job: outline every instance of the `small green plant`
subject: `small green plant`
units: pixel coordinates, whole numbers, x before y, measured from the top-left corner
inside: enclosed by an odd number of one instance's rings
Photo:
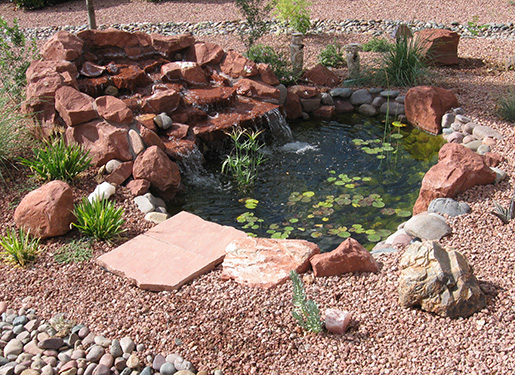
[[[474,17],[473,15],[472,21],[468,21],[466,26],[465,26],[470,33],[474,36],[475,36],[479,35],[480,31],[482,31],[488,28],[488,25],[483,25],[478,23],[479,18],[476,14]]]
[[[376,72],[376,79],[379,84],[406,87],[416,86],[429,78],[429,72],[425,63],[422,49],[419,43],[411,38],[400,38],[396,43],[392,45],[389,51],[382,55],[380,62],[380,66]]]
[[[290,275],[293,285],[293,296],[292,300],[294,308],[292,311],[293,316],[301,327],[306,331],[312,333],[318,333],[322,331],[323,325],[322,321],[321,321],[319,309],[316,303],[312,299],[307,299],[302,281],[297,273],[294,270],[290,271]]]
[[[23,95],[23,90],[26,84],[26,79],[25,74],[32,60],[36,59],[38,55],[35,39],[28,41],[23,32],[19,26],[16,19],[13,22],[13,26],[9,26],[6,20],[0,17],[0,80],[2,88],[11,99],[17,103],[21,102]]]
[[[92,255],[92,250],[91,245],[88,241],[82,240],[72,240],[61,248],[54,254],[54,258],[57,263],[62,264],[66,264],[74,262],[79,262],[86,261],[90,259]]]
[[[258,44],[251,47],[246,54],[249,59],[257,63],[263,63],[268,64],[280,82],[286,85],[294,84],[299,79],[299,75],[294,72],[291,62],[284,56],[279,53],[272,47]]]
[[[491,213],[498,217],[504,224],[508,224],[514,217],[515,219],[515,191],[514,191],[509,205],[508,208],[505,208],[498,203],[499,202],[494,201],[495,208],[494,209]]]
[[[323,65],[327,67],[339,67],[345,65],[345,62],[341,46],[335,43],[327,45],[320,53],[318,57],[318,61]]]
[[[257,40],[267,33],[269,29],[269,23],[265,20],[268,16],[273,8],[273,1],[263,0],[236,0],[236,5],[242,15],[245,17],[248,27],[240,31],[240,36],[248,51],[254,44]]]
[[[0,258],[6,263],[16,266],[24,267],[36,259],[39,252],[39,245],[40,239],[32,237],[29,232],[21,228],[18,230],[12,229],[7,231],[6,235],[0,237],[0,245],[2,249],[0,251]]]
[[[90,237],[103,241],[108,241],[120,235],[124,231],[122,227],[125,221],[122,217],[124,212],[123,208],[116,208],[113,202],[106,199],[93,199],[92,203],[85,196],[82,201],[76,205],[73,212],[76,218],[76,223],[71,224],[75,227],[82,233]]]
[[[275,10],[275,14],[280,20],[287,21],[292,28],[296,31],[305,34],[309,30],[311,26],[310,17],[310,13],[307,8],[311,4],[305,0],[276,0]]]
[[[253,184],[257,177],[258,169],[259,165],[263,163],[265,159],[260,150],[264,145],[260,143],[258,138],[262,131],[254,131],[246,129],[236,128],[228,134],[232,140],[234,146],[232,152],[227,156],[222,165],[222,172],[231,174],[236,181],[240,189],[246,190],[249,185]]]
[[[85,151],[80,145],[74,143],[67,145],[62,137],[52,141],[47,141],[45,147],[34,150],[34,157],[31,159],[21,159],[21,163],[29,167],[34,173],[34,175],[46,181],[59,180],[70,182],[78,175],[87,169],[91,166],[91,159],[89,156],[89,151]]]
[[[389,41],[383,38],[380,38],[374,37],[362,45],[363,51],[368,52],[387,52],[391,49],[392,45]]]
[[[511,122],[515,122],[515,89],[511,88],[505,96],[500,97],[497,103],[498,105],[498,112],[500,116],[506,120]]]

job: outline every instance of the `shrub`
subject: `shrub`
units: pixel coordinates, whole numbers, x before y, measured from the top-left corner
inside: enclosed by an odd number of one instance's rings
[[[0,251],[0,256],[4,262],[16,266],[24,267],[36,259],[39,252],[39,246],[40,238],[34,238],[30,235],[29,231],[25,232],[21,227],[19,230],[11,229],[13,230],[8,230],[6,235],[0,237],[0,246],[3,248]]]
[[[376,72],[376,79],[379,84],[387,86],[391,85],[405,87],[415,86],[421,83],[429,77],[429,72],[420,46],[417,42],[410,38],[401,38],[394,44],[392,44],[388,52],[383,55],[380,61],[380,66]]]
[[[326,46],[321,52],[318,57],[318,61],[323,65],[327,67],[338,67],[346,64],[345,62],[341,48],[338,44],[334,43]]]
[[[276,50],[269,46],[259,45],[254,45],[249,50],[246,55],[251,60],[257,63],[265,63],[269,65],[276,76],[281,83],[288,85],[295,83],[299,79],[299,75],[294,72],[291,62],[284,56],[278,53]]]
[[[280,20],[287,21],[292,28],[296,31],[304,34],[308,31],[311,26],[310,17],[310,13],[307,7],[311,4],[305,0],[276,0],[276,10],[275,14]]]
[[[317,304],[311,299],[308,300],[306,296],[303,284],[296,272],[292,270],[290,273],[290,277],[293,283],[293,296],[292,300],[294,307],[292,314],[298,323],[305,331],[313,333],[318,333],[322,331],[323,324],[320,317],[320,313]]]
[[[31,10],[41,9],[50,6],[68,1],[70,0],[9,0],[18,6],[19,7]]]
[[[273,7],[273,2],[266,0],[236,0],[236,5],[246,20],[248,27],[240,32],[240,36],[248,51],[256,41],[268,32],[269,26],[265,19],[269,14]]]
[[[80,145],[74,143],[67,145],[62,137],[53,141],[47,141],[46,145],[42,148],[34,150],[34,159],[21,159],[21,163],[29,167],[34,173],[34,175],[46,181],[55,180],[61,180],[70,182],[78,175],[91,166],[91,159],[89,156],[89,152],[84,150]]]
[[[31,61],[37,58],[38,54],[35,40],[28,41],[19,26],[16,19],[13,22],[13,27],[9,26],[7,22],[0,16],[0,81],[3,89],[15,102],[19,103],[23,97],[23,90],[26,83],[25,73],[29,66]]]
[[[369,41],[362,45],[363,51],[368,52],[387,52],[391,49],[392,45],[388,40],[381,38],[373,37],[373,38],[369,40]]]
[[[506,95],[499,98],[498,103],[498,112],[500,116],[506,120],[511,122],[515,122],[515,89],[511,88]]]
[[[58,264],[65,264],[75,262],[79,262],[86,261],[90,259],[92,255],[92,251],[90,243],[88,241],[80,240],[73,240],[61,248],[54,254],[54,258]]]
[[[124,210],[121,208],[116,208],[113,202],[106,199],[93,199],[91,203],[85,196],[82,201],[76,205],[73,212],[76,218],[76,223],[71,224],[75,227],[82,233],[90,237],[103,241],[108,241],[123,233],[122,227],[125,221],[122,217]]]

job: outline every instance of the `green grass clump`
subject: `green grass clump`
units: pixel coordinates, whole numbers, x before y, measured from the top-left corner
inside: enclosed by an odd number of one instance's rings
[[[84,150],[80,145],[74,143],[67,145],[63,139],[59,138],[58,140],[48,141],[44,147],[39,149],[34,149],[34,157],[31,159],[21,159],[21,163],[29,167],[34,173],[34,175],[46,181],[59,180],[70,182],[82,172],[91,167],[91,159],[89,156],[89,152]]]
[[[374,37],[362,45],[363,51],[368,52],[387,52],[391,49],[392,45],[388,40],[381,38]]]
[[[80,262],[89,260],[92,256],[92,250],[91,246],[89,242],[84,240],[73,240],[61,248],[54,254],[54,258],[57,263],[62,264],[66,264],[76,262]]]
[[[511,88],[507,93],[507,94],[499,98],[498,103],[498,112],[501,117],[506,120],[511,122],[515,122],[515,89]]]
[[[293,297],[292,301],[294,306],[292,313],[297,322],[305,331],[313,333],[318,333],[322,331],[323,325],[320,315],[319,309],[316,303],[312,299],[307,299],[302,281],[297,273],[293,269],[290,273],[290,277],[293,283]]]
[[[126,222],[122,217],[124,212],[123,208],[116,208],[113,202],[106,199],[94,199],[91,203],[85,196],[82,201],[76,205],[73,212],[76,218],[76,223],[71,224],[85,235],[103,241],[109,241],[123,233],[122,225]]]
[[[11,230],[7,229],[7,234],[4,236],[0,236],[0,257],[5,263],[17,266],[24,267],[36,259],[39,252],[39,245],[40,239],[32,237],[28,231],[26,232],[21,228],[18,230],[13,229]]]
[[[259,44],[257,44],[250,47],[246,55],[251,60],[257,63],[263,63],[268,64],[280,82],[286,85],[290,85],[295,83],[299,79],[299,75],[294,72],[291,62],[283,55],[278,52],[272,47]]]
[[[335,43],[328,45],[322,50],[318,56],[318,61],[323,65],[327,67],[339,67],[345,65],[345,62],[342,51],[341,46]]]

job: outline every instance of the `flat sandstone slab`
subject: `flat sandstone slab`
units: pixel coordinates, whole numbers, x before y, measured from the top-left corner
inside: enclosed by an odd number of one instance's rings
[[[222,261],[225,255],[225,247],[234,240],[248,237],[245,233],[234,228],[206,221],[193,214],[183,211],[151,229],[145,233],[136,237],[97,259],[98,264],[117,275],[127,278],[141,288],[153,291],[173,290],[211,270]]]

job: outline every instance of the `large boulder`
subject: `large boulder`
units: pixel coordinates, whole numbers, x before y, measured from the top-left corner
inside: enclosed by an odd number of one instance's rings
[[[310,261],[313,271],[315,277],[332,276],[340,275],[344,273],[361,272],[379,272],[378,265],[372,256],[359,242],[351,238],[349,238],[344,241],[335,249],[329,252],[313,256]]]
[[[74,126],[94,119],[99,116],[93,107],[93,98],[69,86],[62,86],[55,93],[55,107],[61,117],[68,126]]]
[[[95,103],[97,108],[98,114],[108,121],[112,121],[118,123],[128,124],[132,123],[133,119],[133,113],[122,100],[110,95],[105,95],[107,96],[102,96],[95,99]]]
[[[317,64],[316,66],[309,70],[305,72],[302,78],[307,80],[318,86],[332,87],[336,87],[341,81],[339,77],[322,64]]]
[[[270,288],[286,281],[289,277],[289,273],[292,269],[299,273],[306,272],[309,268],[309,261],[312,256],[321,252],[317,245],[307,241],[299,240],[292,240],[257,238],[248,237],[231,242],[226,249],[226,255],[223,264],[222,280],[227,280],[232,279],[241,284],[253,287],[265,288]]]
[[[224,58],[220,64],[220,68],[223,73],[233,78],[244,77],[248,77],[257,76],[259,72],[257,65],[255,63],[236,51],[231,50],[226,53]]]
[[[415,39],[422,50],[427,61],[435,65],[453,65],[458,64],[458,47],[460,36],[458,33],[449,30],[441,29],[424,29],[426,30],[421,30],[415,33]]]
[[[151,96],[144,98],[142,106],[142,110],[147,113],[153,113],[158,114],[163,112],[167,112],[167,113],[175,111],[178,107],[180,103],[180,96],[178,92],[172,89],[168,90],[158,91]]]
[[[41,49],[41,55],[46,60],[62,60],[73,61],[77,59],[81,56],[84,42],[80,38],[69,32],[61,30],[48,39]]]
[[[451,234],[452,230],[450,226],[447,223],[444,217],[435,213],[423,212],[414,216],[405,223],[404,227],[405,233],[414,238],[419,238],[423,240],[439,240],[443,237]]]
[[[451,109],[460,106],[456,97],[450,90],[437,87],[417,86],[409,90],[405,98],[405,113],[409,122],[415,126],[423,130],[433,134],[438,134],[441,130],[441,121],[444,114]]]
[[[399,296],[399,304],[404,307],[419,307],[423,310],[447,317],[467,317],[480,310],[485,306],[486,302],[485,296],[480,287],[471,267],[464,256],[459,252],[450,248],[445,248],[435,241],[418,242],[409,245],[399,263],[401,271],[398,290]]]
[[[195,41],[193,36],[190,34],[182,34],[167,36],[159,34],[151,34],[152,44],[154,49],[165,57],[169,58],[173,58],[176,53],[180,51],[193,45]]]
[[[496,177],[496,173],[485,163],[483,157],[464,146],[453,143],[447,143],[439,150],[439,162],[428,171],[423,178],[420,193],[413,209],[414,214],[426,211],[431,201],[437,198],[452,198],[459,194],[476,185],[481,185],[493,183]]]
[[[41,238],[45,238],[63,235],[70,230],[70,225],[75,218],[72,212],[74,208],[73,195],[72,191],[69,185],[62,181],[51,181],[26,195],[15,210],[14,219],[16,225],[36,236]]]
[[[288,89],[287,93],[286,100],[283,107],[286,114],[287,119],[293,120],[298,119],[302,117],[302,106],[298,95],[292,91]]]
[[[267,84],[250,79],[246,78],[242,78],[233,86],[236,88],[239,95],[243,95],[260,99],[261,100],[277,104],[279,103],[280,91],[276,88]]]
[[[207,42],[197,42],[192,45],[188,50],[186,57],[186,61],[192,61],[196,62],[200,65],[217,64],[221,61],[224,55],[224,50],[218,45],[213,43]]]
[[[156,146],[150,146],[136,158],[133,168],[133,177],[136,179],[145,179],[151,182],[151,187],[155,189],[160,193],[167,198],[172,198],[174,194],[178,191],[180,185],[181,179],[179,168],[176,163],[175,163],[169,159],[165,152]]]

